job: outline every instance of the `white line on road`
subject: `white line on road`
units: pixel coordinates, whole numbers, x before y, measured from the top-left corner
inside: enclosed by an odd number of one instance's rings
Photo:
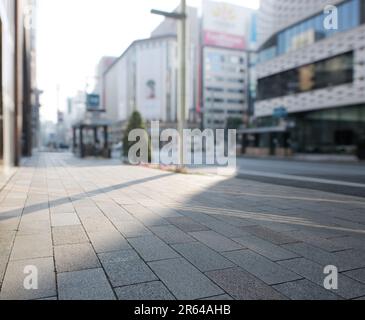
[[[297,176],[271,173],[246,170],[239,169],[237,174],[242,174],[244,175],[261,177],[272,178],[289,180],[296,181],[308,182],[326,184],[341,186],[353,187],[360,188],[365,188],[365,184],[356,183],[341,181],[323,179],[308,177]]]

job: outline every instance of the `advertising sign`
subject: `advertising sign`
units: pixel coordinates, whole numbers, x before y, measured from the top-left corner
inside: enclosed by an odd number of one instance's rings
[[[100,96],[96,94],[88,94],[87,97],[87,110],[90,111],[101,111],[100,108]]]
[[[231,49],[237,49],[244,50],[248,45],[252,15],[252,10],[226,3],[216,2],[206,0],[204,2],[203,17],[203,27],[204,33],[203,37],[204,45],[209,46],[214,46]]]

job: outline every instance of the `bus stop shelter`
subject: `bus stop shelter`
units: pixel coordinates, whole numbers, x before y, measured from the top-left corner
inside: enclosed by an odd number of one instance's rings
[[[75,155],[81,158],[94,157],[111,158],[111,149],[109,145],[109,129],[112,124],[110,121],[103,119],[94,119],[92,120],[86,120],[76,123],[73,127],[73,151]]]

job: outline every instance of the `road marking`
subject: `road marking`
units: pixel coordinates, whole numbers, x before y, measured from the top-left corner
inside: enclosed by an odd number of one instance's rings
[[[283,174],[267,173],[255,171],[238,169],[238,174],[242,174],[244,175],[261,177],[272,178],[289,180],[296,181],[308,182],[333,185],[342,186],[361,188],[365,188],[365,184],[356,183],[341,181],[332,180],[315,178],[298,176],[289,175]]]

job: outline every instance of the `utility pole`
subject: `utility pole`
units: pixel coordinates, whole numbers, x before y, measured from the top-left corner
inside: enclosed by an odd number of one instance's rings
[[[184,130],[186,126],[186,109],[187,101],[186,97],[187,89],[187,7],[186,0],[181,0],[180,9],[180,13],[173,13],[165,12],[157,10],[152,10],[151,13],[164,16],[164,17],[174,19],[178,21],[178,73],[179,77],[178,86],[178,129],[180,137],[179,149],[180,159],[180,169],[183,169],[184,165],[184,147],[183,142]]]
[[[178,127],[180,138],[180,164],[181,170],[184,166],[184,147],[183,142],[184,130],[186,127],[186,95],[187,91],[186,84],[186,80],[187,71],[186,73],[187,61],[187,45],[186,40],[187,18],[180,20],[178,31],[179,62],[179,82],[179,100],[178,104],[179,116]],[[181,14],[186,16],[187,14],[186,0],[181,0]]]

